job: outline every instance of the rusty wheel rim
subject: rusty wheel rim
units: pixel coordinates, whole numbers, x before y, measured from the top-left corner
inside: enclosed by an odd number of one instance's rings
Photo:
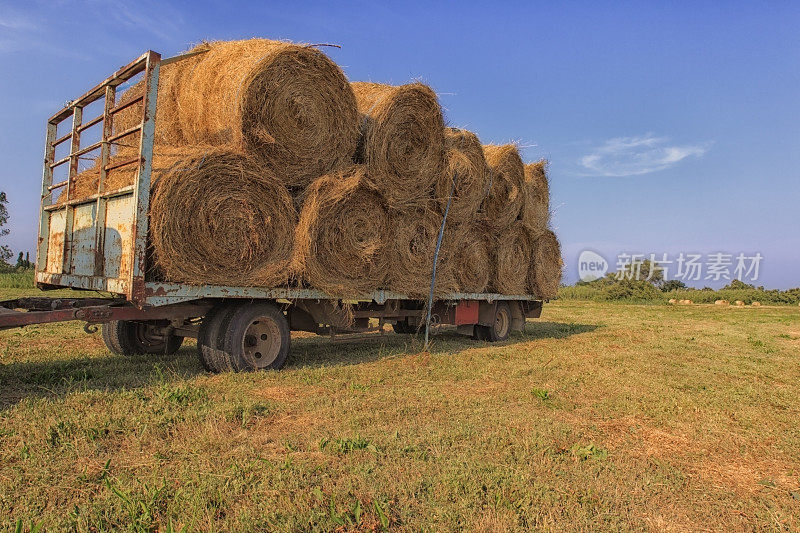
[[[509,324],[509,318],[507,310],[504,307],[497,312],[495,319],[495,332],[497,337],[501,338],[505,337],[508,332]]]
[[[268,317],[257,317],[249,325],[242,340],[242,352],[247,363],[254,368],[264,368],[268,367],[275,362],[280,352],[282,341],[278,324],[272,319]]]

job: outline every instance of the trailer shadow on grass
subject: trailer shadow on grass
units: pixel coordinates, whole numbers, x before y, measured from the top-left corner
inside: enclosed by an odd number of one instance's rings
[[[57,399],[74,392],[93,391],[114,391],[136,389],[163,383],[181,382],[206,373],[198,359],[195,346],[188,343],[175,354],[126,357],[109,354],[104,347],[93,350],[96,355],[86,356],[87,351],[76,350],[76,356],[34,361],[17,361],[0,365],[0,413],[22,401],[44,398]],[[292,355],[286,370],[308,367],[356,365],[398,355],[418,353],[423,349],[423,336],[388,333],[384,335],[364,335],[358,340],[332,342],[328,337],[295,335],[292,341]],[[430,352],[456,354],[465,350],[489,346],[500,347],[543,339],[558,339],[595,330],[596,325],[536,321],[527,323],[525,332],[513,333],[508,340],[492,344],[457,334],[454,327],[442,328],[431,336]],[[59,343],[53,338],[53,350],[59,350]]]
[[[422,333],[410,335],[400,335],[392,333],[381,335],[376,333],[364,335],[358,339],[337,341],[315,336],[293,339],[292,356],[287,368],[358,364],[398,355],[418,353],[424,349],[424,337]],[[567,323],[531,321],[526,323],[525,331],[511,334],[506,341],[495,343],[475,340],[468,336],[458,334],[453,326],[442,327],[431,335],[429,351],[434,354],[447,353],[454,354],[465,350],[490,346],[498,347],[534,341],[540,339],[552,339],[567,338],[573,335],[594,331],[599,325]]]

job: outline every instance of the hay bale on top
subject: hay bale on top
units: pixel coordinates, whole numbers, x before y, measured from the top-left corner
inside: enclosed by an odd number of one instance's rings
[[[401,207],[426,202],[445,166],[444,151],[444,126],[442,114],[435,92],[424,84],[418,83],[396,86],[364,82],[351,83],[354,91],[361,120],[361,137],[357,154],[358,161],[365,164],[371,178],[392,207]]]
[[[494,291],[503,294],[527,294],[527,284],[531,261],[531,243],[529,234],[520,222],[514,222],[510,228],[499,236],[494,244],[494,274],[491,285]]]
[[[443,216],[433,209],[420,208],[403,211],[394,211],[390,217],[391,237],[388,246],[388,270],[387,285],[389,289],[406,295],[421,297],[427,295],[430,289],[435,251]],[[437,262],[437,274],[434,292],[441,294],[454,291],[452,266],[448,251],[453,248],[444,246],[445,239],[449,240],[453,237],[445,231]]]
[[[164,79],[163,94],[169,97],[159,103],[159,115],[163,109],[173,107],[178,111],[176,120],[167,120],[164,125],[174,129],[160,130],[160,139],[167,144],[196,144],[229,145],[257,156],[288,186],[306,186],[315,178],[337,168],[350,164],[358,141],[358,119],[355,100],[351,87],[339,67],[318,49],[308,46],[263,39],[250,40],[206,43],[192,50],[205,49],[209,51],[187,59],[179,72]]]
[[[454,223],[469,222],[475,217],[486,194],[491,181],[491,171],[485,159],[482,146],[477,136],[470,131],[454,128],[445,128],[446,170],[441,175],[437,182],[435,190],[435,197],[443,213],[452,190],[453,196],[448,214],[448,220]],[[455,187],[451,186],[454,178],[457,177]]]
[[[537,235],[547,229],[549,218],[549,187],[546,173],[547,163],[546,159],[537,162],[524,165],[524,177],[525,183],[524,202],[521,214],[521,219],[524,225],[533,233]]]
[[[198,284],[273,287],[287,283],[292,249],[292,236],[296,220],[296,212],[286,188],[252,159],[241,154],[223,149],[182,148],[177,154],[157,157],[150,203],[150,232],[155,266],[167,280]]]
[[[505,145],[484,145],[484,153],[487,161],[492,171],[492,182],[489,194],[484,200],[483,207],[487,222],[494,228],[500,229],[509,228],[519,216],[524,202],[524,166],[516,146],[512,144]]]
[[[374,189],[364,166],[356,165],[319,178],[307,189],[295,235],[295,252],[293,262],[293,270],[298,278],[311,286],[337,296],[351,296],[377,289],[383,284],[387,274],[386,241],[389,231],[389,216],[383,197]]]
[[[450,231],[451,238],[446,242],[452,265],[452,276],[455,282],[456,289],[464,292],[481,293],[487,289],[493,268],[487,229],[483,222],[474,221],[466,224],[462,224]],[[445,239],[448,235],[446,230]]]
[[[563,263],[561,255],[560,244],[555,234],[550,230],[546,230],[534,240],[532,245],[531,262],[528,278],[528,285],[532,294],[543,299],[551,299],[556,297],[558,287],[561,280]]]

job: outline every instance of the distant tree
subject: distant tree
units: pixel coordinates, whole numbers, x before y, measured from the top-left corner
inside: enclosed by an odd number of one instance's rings
[[[668,280],[663,283],[660,288],[663,292],[667,292],[677,290],[681,290],[687,288],[686,284],[679,280],[674,279],[672,280]]]
[[[742,280],[734,279],[727,285],[722,289],[754,289],[757,288],[753,285],[745,283]]]
[[[647,282],[657,287],[661,287],[664,282],[664,269],[655,262],[648,260],[643,260],[629,263],[621,267],[618,272],[607,274],[607,277],[613,278],[617,280],[622,279],[629,279]]]
[[[9,219],[9,214],[6,205],[8,201],[6,193],[0,190],[0,238],[5,237],[10,233],[9,229],[5,227]],[[12,256],[13,254],[9,246],[5,244],[0,244],[0,266],[9,266],[7,262]]]

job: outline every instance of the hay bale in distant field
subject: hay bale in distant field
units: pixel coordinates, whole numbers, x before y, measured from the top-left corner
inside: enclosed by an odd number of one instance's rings
[[[693,301],[688,299],[683,299],[678,301],[678,304],[685,305],[692,305],[693,303]]]
[[[678,300],[673,298],[672,298],[668,300],[668,303],[671,304],[676,304]]]
[[[339,67],[314,46],[263,39],[204,43],[191,50],[206,52],[166,66],[159,87],[156,127],[156,143],[166,145],[223,145],[247,152],[260,159],[288,186],[303,187],[322,174],[350,164],[358,142],[358,118],[355,99],[349,83]],[[120,131],[134,119],[141,106],[133,106],[130,112],[115,120],[115,129]],[[122,96],[129,98],[141,93],[142,87],[140,83]]]
[[[479,293],[486,291],[491,279],[493,268],[492,257],[489,242],[488,232],[483,222],[474,221],[446,229],[443,246],[448,249],[453,271],[452,275],[457,290],[464,292]]]
[[[529,292],[527,287],[532,258],[532,245],[529,234],[520,222],[516,222],[493,241],[493,248],[494,270],[491,285],[492,289],[496,292],[504,294],[525,294]]]
[[[445,128],[445,141],[447,166],[446,171],[442,173],[436,185],[435,197],[443,213],[452,190],[453,196],[448,215],[448,222],[459,223],[472,221],[477,214],[483,200],[486,196],[491,182],[491,171],[485,159],[482,146],[477,136],[473,133],[466,130],[454,128]],[[453,177],[457,177],[454,188],[453,184]]]
[[[737,299],[734,303],[736,307],[741,307],[746,305],[744,301],[738,300]]]
[[[546,230],[532,242],[531,262],[527,278],[527,283],[531,293],[540,298],[545,299],[555,298],[561,280],[563,263],[560,244],[555,234],[550,230]]]
[[[395,211],[390,215],[390,240],[387,246],[388,252],[388,269],[387,286],[390,290],[407,295],[420,297],[428,294],[432,275],[434,254],[442,221],[442,215],[432,209],[419,209]],[[454,288],[451,261],[448,256],[450,247],[442,247],[439,252],[435,290],[437,294],[452,292]],[[452,238],[452,235],[443,235],[443,240]]]
[[[524,175],[525,183],[524,202],[520,217],[523,223],[534,235],[543,231],[548,227],[549,217],[549,187],[546,173],[547,165],[547,160],[541,160],[524,166]]]
[[[757,301],[753,301],[751,304],[751,306],[756,307],[760,307],[762,305],[761,303]]]
[[[234,285],[272,287],[287,284],[292,250],[292,237],[297,215],[287,190],[281,183],[250,158],[224,149],[183,148],[176,154],[160,156],[154,162],[155,171],[150,203],[150,234],[155,265],[168,280],[196,284]]]
[[[389,216],[383,197],[374,187],[363,165],[355,165],[318,178],[307,189],[295,235],[295,251],[293,263],[293,270],[301,281],[336,296],[349,296],[377,289],[383,284],[387,274],[387,238],[390,233]]]
[[[357,154],[358,161],[366,164],[369,175],[391,206],[401,207],[428,201],[435,184],[445,169],[445,146],[443,117],[435,92],[421,82],[398,86],[355,81],[352,85],[361,119],[361,137]]]
[[[489,194],[484,200],[483,207],[487,223],[494,228],[502,229],[509,228],[519,216],[524,202],[524,167],[516,146],[512,144],[498,146],[494,145],[484,145],[484,153],[487,161],[492,171],[492,182]]]
[[[714,302],[715,305],[722,306],[727,306],[730,304],[728,300],[719,299]]]

